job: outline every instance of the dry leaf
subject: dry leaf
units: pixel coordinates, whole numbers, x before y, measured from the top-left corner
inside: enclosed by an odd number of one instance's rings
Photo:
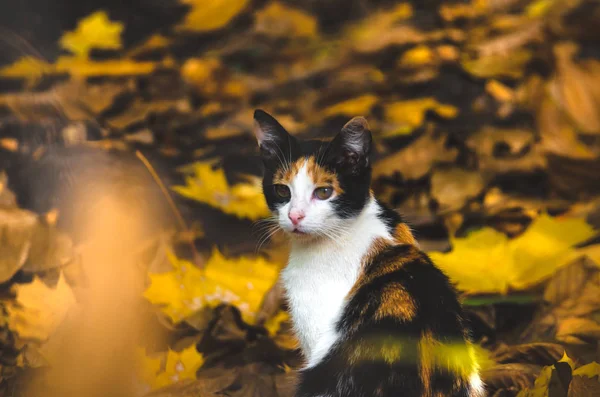
[[[458,153],[456,148],[446,148],[446,137],[442,135],[437,135],[428,131],[418,138],[408,147],[398,151],[380,160],[374,164],[373,171],[373,177],[390,176],[399,171],[405,179],[418,179],[426,175],[435,164],[454,161]]]
[[[483,56],[476,58],[469,57],[465,55],[461,60],[461,64],[466,71],[475,76],[482,78],[497,78],[501,77],[518,78],[522,77],[527,63],[531,60],[532,55],[529,50],[522,49],[518,49],[512,51],[509,57],[504,54],[498,54]]]
[[[185,177],[186,186],[173,186],[173,190],[185,197],[202,202],[217,208],[228,214],[235,215],[242,218],[247,218],[255,220],[265,217],[270,213],[263,195],[261,186],[257,178],[253,180],[249,179],[249,183],[242,183],[230,186],[222,169],[214,169],[210,164],[198,162],[191,165],[191,171],[194,173]]]
[[[454,249],[449,253],[430,252],[431,259],[463,290],[468,293],[506,293],[511,289],[519,290],[538,283],[572,260],[575,253],[572,246],[582,242],[594,235],[594,231],[584,220],[552,218],[544,214],[533,221],[523,234],[510,240],[502,233],[487,227],[471,233],[464,238],[450,238]],[[487,277],[480,277],[484,273]]]
[[[277,1],[272,1],[265,8],[255,13],[255,29],[257,32],[276,37],[316,37],[318,33],[317,29],[318,27],[315,17],[301,10],[290,7]]]
[[[322,114],[323,117],[328,117],[338,115],[342,115],[350,117],[353,117],[357,115],[368,115],[371,109],[379,100],[377,96],[370,94],[366,94],[340,102],[323,109]]]
[[[253,324],[264,295],[276,281],[279,270],[278,266],[259,257],[251,259],[242,257],[235,259],[227,259],[215,248],[210,258],[203,269],[198,268],[188,261],[178,259],[170,253],[169,258],[175,269],[169,273],[150,274],[151,284],[143,295],[152,303],[161,306],[161,310],[177,323],[206,306],[214,307],[222,303],[228,303],[234,305],[240,310],[245,321]]]
[[[568,344],[585,344],[590,343],[591,340],[600,340],[600,324],[592,320],[578,317],[572,317],[563,320],[558,323],[558,328],[556,334],[556,339]]]
[[[184,4],[188,4],[192,7],[190,11],[186,16],[185,21],[176,28],[180,31],[207,32],[225,27],[228,23],[245,9],[249,2],[248,0],[212,0],[208,2],[204,0],[180,0]]]
[[[537,113],[537,123],[542,139],[541,147],[547,152],[554,153],[558,155],[570,157],[578,159],[592,159],[596,157],[596,154],[580,141],[574,128],[565,117],[559,108],[549,97],[545,97],[539,106]]]
[[[110,21],[105,11],[98,11],[80,20],[75,31],[64,34],[60,40],[61,47],[69,51],[79,58],[87,58],[89,53],[92,48],[110,49],[122,49],[121,34],[124,28],[122,23]]]
[[[468,171],[457,168],[453,168],[448,170],[438,170],[434,171],[431,177],[431,195],[437,201],[440,206],[440,211],[444,212],[458,210],[464,205],[467,200],[475,197],[480,194],[484,187],[485,183],[481,173]]]
[[[347,36],[351,40],[353,48],[359,52],[371,53],[378,51],[392,44],[403,44],[422,41],[424,38],[423,34],[411,27],[398,23],[406,20],[411,17],[413,13],[411,5],[407,3],[402,3],[391,9],[377,12],[360,22],[350,28]]]
[[[75,304],[75,298],[70,286],[66,282],[62,273],[55,288],[50,288],[36,276],[30,284],[18,284],[13,287],[16,294],[16,302],[8,302],[6,306],[8,313],[8,319],[9,327],[23,339],[28,339],[44,342],[55,331],[67,315],[69,311]]]
[[[45,270],[62,266],[73,260],[75,255],[72,242],[68,236],[49,225],[40,221],[37,215],[32,212],[15,208],[0,208],[0,283],[8,280],[21,268],[29,272]]]
[[[194,344],[178,352],[169,349],[166,355],[166,361],[163,367],[161,358],[148,357],[142,350],[138,351],[138,362],[140,362],[138,373],[141,381],[148,386],[148,391],[160,388],[186,380],[191,380],[196,379],[196,373],[200,367],[204,364],[204,358],[197,350]]]
[[[457,116],[459,110],[454,106],[440,103],[433,98],[422,98],[418,99],[390,103],[385,106],[385,120],[392,125],[386,129],[382,134],[383,138],[400,134],[409,133],[416,128],[423,124],[425,118],[425,114],[429,109],[435,112],[440,116],[446,118],[453,118]]]
[[[577,50],[575,44],[570,43],[559,43],[554,46],[554,51],[557,61],[557,74],[552,84],[551,92],[554,94],[555,98],[575,121],[579,127],[583,132],[600,134],[600,96],[595,96],[595,92],[593,88],[600,79],[600,73],[591,74],[575,64],[572,59]],[[600,72],[598,65],[596,62],[596,71]]]

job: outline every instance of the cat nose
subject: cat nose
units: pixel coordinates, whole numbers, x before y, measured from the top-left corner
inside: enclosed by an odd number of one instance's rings
[[[298,224],[305,216],[304,212],[303,211],[295,210],[291,210],[288,215],[290,217],[289,218],[294,226],[298,225]]]

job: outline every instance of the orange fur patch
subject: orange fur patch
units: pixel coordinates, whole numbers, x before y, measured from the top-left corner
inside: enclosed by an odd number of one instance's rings
[[[416,245],[416,241],[408,225],[404,223],[401,223],[396,226],[394,233],[394,238],[398,243],[403,244]]]
[[[388,317],[391,317],[408,321],[412,320],[415,316],[417,311],[416,305],[413,299],[402,284],[394,282],[386,285],[381,293],[381,302],[375,313],[374,318],[378,320]]]
[[[303,166],[306,166],[307,172],[316,187],[326,187],[331,186],[336,194],[340,196],[343,192],[336,174],[325,169],[317,164],[314,156],[306,158],[301,158],[284,169],[280,169],[275,173],[273,182],[276,184],[283,184],[290,185],[294,178]]]

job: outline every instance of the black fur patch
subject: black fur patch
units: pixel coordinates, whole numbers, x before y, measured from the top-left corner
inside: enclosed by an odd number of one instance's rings
[[[418,344],[424,333],[428,331],[437,341],[449,343],[465,343],[465,337],[462,319],[463,313],[454,289],[446,276],[432,264],[427,255],[408,245],[390,246],[379,254],[367,265],[366,274],[381,271],[380,266],[409,256],[415,258],[394,271],[375,278],[369,283],[359,288],[349,302],[338,324],[338,330],[345,338],[332,347],[328,355],[316,366],[300,372],[300,387],[295,397],[311,397],[323,395],[330,397],[361,397],[386,396],[423,397],[424,386],[420,377]],[[390,283],[400,283],[414,300],[417,306],[416,314],[411,321],[405,322],[395,318],[373,319],[384,286]],[[389,363],[381,360],[352,362],[347,361],[348,353],[368,340],[383,340],[390,337],[396,337],[403,341],[400,356],[416,359],[413,363],[401,361]],[[457,375],[436,369],[429,378],[429,387],[433,396],[437,392],[449,397],[468,397],[468,383],[456,385]]]

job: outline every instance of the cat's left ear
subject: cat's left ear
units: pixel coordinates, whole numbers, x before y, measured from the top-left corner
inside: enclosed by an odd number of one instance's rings
[[[340,133],[334,139],[333,145],[336,149],[336,159],[339,164],[347,166],[354,170],[358,168],[367,167],[370,165],[370,160],[371,144],[372,140],[371,133],[367,120],[363,117],[355,117],[345,124]]]

